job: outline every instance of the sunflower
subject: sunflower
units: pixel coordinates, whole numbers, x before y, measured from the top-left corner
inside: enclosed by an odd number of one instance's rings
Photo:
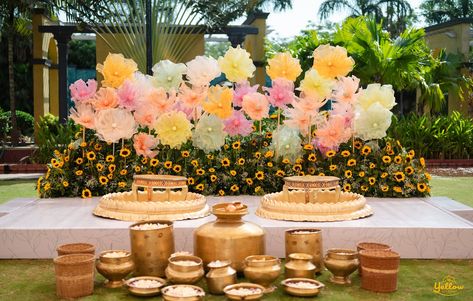
[[[201,168],[200,168],[196,170],[196,174],[200,176],[204,175],[205,174],[205,170]]]
[[[412,158],[415,156],[415,151],[414,150],[410,150],[408,153],[408,156]]]
[[[272,168],[273,167],[273,163],[272,162],[268,162],[267,165],[268,167]]]
[[[141,163],[145,165],[146,164],[148,163],[148,159],[149,158],[145,157],[141,159]]]
[[[83,158],[77,158],[75,161],[75,162],[77,165],[81,165],[83,162]]]
[[[314,167],[309,167],[308,169],[308,173],[312,175],[314,174],[316,170],[315,169]]]
[[[150,165],[151,167],[155,167],[159,164],[159,160],[157,159],[151,159],[150,161]]]
[[[195,182],[194,178],[190,177],[187,179],[187,184],[189,185],[193,185]]]
[[[412,157],[408,156],[405,158],[405,162],[408,163],[410,163],[412,161]]]
[[[420,163],[422,167],[425,167],[425,160],[422,156],[419,160]]]
[[[345,170],[345,172],[344,173],[346,178],[351,178],[352,176],[352,171],[350,170]]]
[[[218,193],[220,196],[224,196],[225,195],[225,191],[221,189],[218,191]]]
[[[205,187],[204,184],[201,183],[195,186],[196,190],[203,191]]]
[[[88,152],[87,152],[86,156],[89,161],[94,161],[96,159],[96,155],[95,152],[91,151],[90,151]]]
[[[110,164],[108,168],[109,172],[112,173],[116,170],[116,165],[114,164]]]
[[[389,190],[389,186],[385,185],[382,185],[381,188],[382,192],[388,192]]]
[[[210,168],[207,170],[211,173],[214,173],[215,172],[215,168]]]
[[[305,172],[303,171],[301,171],[297,174],[300,176],[305,176]]]
[[[210,176],[210,178],[211,182],[215,182],[217,180],[217,176],[213,174]]]
[[[190,155],[189,151],[181,151],[181,156],[184,158],[188,158]]]
[[[137,173],[141,171],[141,167],[139,166],[135,166],[134,171],[135,169],[136,174]]]
[[[232,144],[232,148],[236,150],[239,150],[241,145],[241,142],[239,141],[234,142]]]
[[[62,182],[63,186],[67,188],[69,186],[69,182],[68,181],[64,181]]]
[[[303,159],[301,158],[297,158],[295,162],[297,164],[302,164],[303,163]]]
[[[91,192],[89,189],[85,188],[86,189],[83,189],[81,194],[82,198],[90,198],[92,197],[92,193]]]
[[[356,160],[354,159],[349,159],[347,162],[347,166],[351,167],[356,165]]]
[[[368,180],[370,185],[374,185],[376,182],[376,178],[374,177],[369,177]]]
[[[102,185],[106,185],[108,182],[109,181],[107,177],[105,176],[100,176],[99,179],[99,183]]]
[[[272,158],[274,156],[274,152],[270,150],[266,152],[264,156],[266,158]]]
[[[237,160],[237,164],[240,165],[244,165],[245,163],[245,159],[243,158],[238,158]]]
[[[409,175],[412,175],[414,172],[414,168],[412,166],[408,166],[405,168],[405,172]]]
[[[291,169],[296,172],[300,172],[302,169],[302,165],[300,164],[294,164],[293,168]]]
[[[427,185],[424,183],[418,183],[417,186],[417,190],[422,193],[426,191],[427,189]]]
[[[207,159],[212,160],[214,159],[214,155],[210,154],[207,154]]]
[[[311,151],[314,150],[314,146],[311,144],[305,144],[303,148],[305,149],[303,150],[307,150]]]
[[[370,163],[369,166],[370,169],[374,169],[376,166],[376,164],[374,163]]]
[[[392,160],[390,156],[386,156],[386,155],[382,157],[382,161],[387,164],[391,163],[391,159]]]
[[[64,159],[65,162],[69,162],[70,157],[69,156],[65,156]]]
[[[228,150],[230,147],[228,144],[224,144],[224,150]]]
[[[283,164],[289,164],[290,162],[290,160],[286,158],[285,157],[282,161]]]
[[[97,171],[101,172],[102,170],[103,172],[104,167],[101,163],[97,163],[96,166]]]
[[[256,159],[260,159],[261,157],[261,153],[260,152],[256,152],[255,151],[254,156]]]
[[[276,176],[283,177],[285,176],[285,172],[282,170],[277,170],[276,172]]]
[[[351,153],[349,152],[351,151],[345,150],[341,152],[341,154],[343,157],[347,157],[350,156]]]
[[[164,163],[164,167],[167,169],[171,169],[173,165],[172,161],[165,161]]]
[[[195,159],[191,161],[191,163],[195,168],[199,166],[198,160],[195,160]]]
[[[119,174],[120,172],[120,175],[126,175],[127,174],[127,170],[125,169],[121,169],[123,170],[120,170]]]
[[[94,149],[97,151],[101,151],[102,149],[102,145],[98,143],[97,142],[94,146]]]
[[[265,136],[266,139],[272,139],[272,132],[267,132]]]
[[[235,184],[231,186],[230,190],[233,192],[235,192],[239,190],[239,186]]]
[[[326,157],[330,158],[334,156],[335,156],[336,152],[334,150],[330,150],[326,152]]]
[[[131,152],[128,148],[122,148],[119,153],[121,157],[126,158],[130,156]]]
[[[106,162],[111,163],[113,163],[115,159],[116,158],[112,155],[107,155],[106,158]]]
[[[80,147],[85,148],[87,145],[87,143],[85,142],[81,142],[80,145]]]
[[[235,170],[231,170],[230,172],[231,176],[236,176],[237,172]]]
[[[221,162],[222,166],[226,167],[230,166],[230,160],[227,158],[225,158],[221,160]]]
[[[263,181],[265,177],[264,176],[264,172],[262,171],[257,171],[255,175],[255,178],[261,181],[262,179]]]
[[[44,188],[45,192],[46,191],[50,190],[51,186],[51,184],[49,183],[45,183]]]
[[[83,175],[83,171],[82,170],[78,170],[74,173],[78,176],[82,176]]]
[[[354,142],[354,146],[356,149],[360,149],[362,146],[362,142],[360,141],[356,141]]]
[[[246,182],[249,186],[253,185],[253,180],[250,178],[246,178],[246,180],[245,178]]]
[[[394,155],[395,154],[394,149],[393,151],[392,149],[388,151],[387,154],[390,155]]]
[[[321,172],[317,175],[320,176],[325,176],[325,173]]]
[[[403,172],[398,172],[394,173],[394,179],[398,182],[403,182],[405,180],[405,176]]]
[[[381,175],[381,178],[385,178],[389,175],[388,174],[387,172],[383,172]]]
[[[432,177],[431,177],[430,173],[426,172],[425,171],[424,175],[428,181],[430,181]]]
[[[345,185],[344,183],[343,189],[346,193],[347,192],[351,191],[351,184],[347,183]]]
[[[402,159],[401,156],[398,155],[394,157],[394,162],[397,164],[401,164],[402,163]]]
[[[173,171],[177,173],[181,172],[182,168],[181,165],[177,164],[173,166]]]
[[[358,174],[359,177],[364,177],[365,176],[365,172],[364,171],[360,171]]]
[[[111,180],[112,178],[113,180],[113,174],[109,173],[107,176],[107,178]]]
[[[369,155],[371,152],[371,147],[367,145],[363,146],[363,147],[361,151],[361,154],[365,156]]]
[[[120,181],[122,182],[118,182],[118,187],[121,188],[125,188],[126,186],[126,182]]]
[[[331,171],[335,171],[337,169],[337,165],[332,164],[329,166],[329,170]]]
[[[268,142],[265,141],[262,143],[263,147],[268,147],[269,146]]]
[[[257,186],[256,188],[255,186],[254,192],[256,193],[260,193],[262,191],[262,187],[261,186]]]
[[[394,192],[398,193],[402,193],[402,188],[398,186],[394,186],[393,189]]]
[[[359,188],[364,192],[368,191],[369,187],[365,185],[363,185]]]
[[[310,153],[312,154],[309,154],[308,159],[308,161],[313,162],[317,161],[316,160],[316,155],[314,153]]]

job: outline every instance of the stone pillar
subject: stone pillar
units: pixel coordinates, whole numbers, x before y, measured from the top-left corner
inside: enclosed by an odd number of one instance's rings
[[[252,80],[252,84],[258,84],[264,87],[266,79],[265,64],[265,58],[264,43],[266,35],[266,20],[269,14],[270,13],[258,12],[254,12],[249,15],[247,19],[243,24],[245,25],[249,25],[258,29],[258,33],[255,35],[246,35],[244,42],[244,48],[250,53],[256,67],[255,77]]]
[[[72,32],[66,30],[62,31],[54,32],[54,36],[57,42],[58,50],[58,63],[59,68],[58,72],[59,86],[59,121],[64,124],[67,120],[68,116],[67,89],[68,89],[67,82],[68,53],[68,43],[71,39]]]

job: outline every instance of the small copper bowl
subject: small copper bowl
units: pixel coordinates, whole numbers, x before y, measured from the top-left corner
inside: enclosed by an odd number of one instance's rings
[[[321,289],[325,287],[325,285],[318,281],[313,279],[303,278],[289,278],[282,281],[281,284],[283,286],[283,290],[288,294],[293,296],[304,297],[311,297],[316,296],[320,293]],[[314,287],[312,288],[304,288],[292,286],[289,284],[293,283],[297,283],[298,282],[306,282],[314,285]]]
[[[262,286],[257,284],[249,283],[240,283],[236,284],[230,285],[224,288],[224,292],[226,296],[229,300],[258,300],[262,298],[266,289]],[[237,289],[242,289],[240,288],[249,289],[257,289],[261,290],[257,293],[249,295],[242,295],[229,293],[230,290]]]
[[[166,280],[163,279],[158,277],[150,276],[139,276],[141,277],[137,277],[131,278],[125,281],[125,285],[130,293],[137,296],[144,297],[149,297],[159,295],[161,291],[161,288],[166,284]],[[134,286],[133,285],[134,282],[140,280],[153,280],[157,281],[161,283],[160,285],[156,287],[146,288],[142,288]]]

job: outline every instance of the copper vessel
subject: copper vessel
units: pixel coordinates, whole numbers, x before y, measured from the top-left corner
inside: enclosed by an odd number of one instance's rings
[[[132,259],[132,255],[129,251],[123,250],[108,250],[110,251],[105,251],[100,254],[99,259],[96,265],[97,271],[107,279],[105,283],[105,287],[110,288],[116,288],[121,287],[124,283],[123,279],[134,270],[135,266]],[[113,252],[122,252],[127,255],[120,257],[107,257],[106,254]]]
[[[320,292],[325,286],[324,284],[318,281],[313,279],[301,278],[289,278],[282,281],[281,284],[285,292],[290,295],[300,297],[312,297],[317,296]],[[299,282],[305,282],[313,285],[313,287],[305,288],[297,287],[291,284],[297,283]]]
[[[224,294],[223,290],[226,286],[237,283],[236,270],[231,267],[231,261],[220,261],[219,264],[212,265],[212,263],[208,265],[209,271],[206,275],[206,280],[208,289],[211,294]]]
[[[338,284],[351,284],[349,277],[359,266],[358,254],[355,250],[345,249],[329,249],[325,257],[324,262],[326,267],[333,275],[330,279],[331,282]]]
[[[298,229],[291,229],[285,231],[285,249],[286,259],[292,253],[304,253],[312,255],[313,259],[312,260],[316,267],[315,273],[320,273],[323,268],[323,255],[322,234],[322,230],[313,228],[300,228]]]
[[[258,225],[248,222],[243,221],[242,217],[248,213],[247,206],[240,203],[220,203],[212,207],[212,213],[217,217],[216,221],[207,223],[194,230],[194,254],[202,258],[205,266],[211,261],[222,260],[229,260],[232,262],[231,266],[239,272],[243,271],[245,258],[251,255],[260,255],[265,253],[265,231]]]
[[[279,277],[281,270],[281,263],[280,259],[273,256],[265,255],[251,255],[253,256],[248,256],[245,260],[244,275],[250,282],[258,284],[266,288],[266,292],[273,291],[275,287],[272,287],[271,284]]]
[[[312,262],[313,258],[310,254],[302,253],[293,253],[288,255],[288,261],[285,265],[285,278],[304,278],[313,279],[315,276],[316,266]]]
[[[166,268],[168,263],[168,259],[175,251],[174,247],[173,224],[171,221],[142,221],[134,224],[130,226],[131,249],[133,256],[133,260],[135,264],[135,276],[151,276],[164,277]],[[169,226],[163,228],[147,230],[136,230],[132,228],[137,225],[145,224],[148,223],[165,224]]]
[[[166,277],[169,281],[175,284],[195,284],[202,278],[204,274],[204,270],[202,265],[202,261],[199,257],[191,255],[180,255],[176,256],[170,257],[168,261],[169,263],[165,271]],[[180,264],[183,262],[193,262],[196,263],[192,265],[188,265]]]

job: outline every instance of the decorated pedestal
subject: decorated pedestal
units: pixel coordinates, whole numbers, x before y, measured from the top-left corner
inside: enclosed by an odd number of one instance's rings
[[[315,176],[296,176],[285,178],[285,184],[282,192],[268,194],[263,197],[256,212],[258,216],[271,219],[298,221],[334,221],[351,220],[369,216],[373,213],[372,208],[366,204],[366,200],[362,195],[354,193],[340,191],[339,179],[335,177]]]
[[[189,192],[186,184],[188,180],[184,177],[163,175],[135,175],[131,191],[118,193],[113,193],[103,196],[93,213],[98,216],[128,221],[159,220],[178,220],[191,219],[203,217],[209,214],[209,208],[203,195]]]

